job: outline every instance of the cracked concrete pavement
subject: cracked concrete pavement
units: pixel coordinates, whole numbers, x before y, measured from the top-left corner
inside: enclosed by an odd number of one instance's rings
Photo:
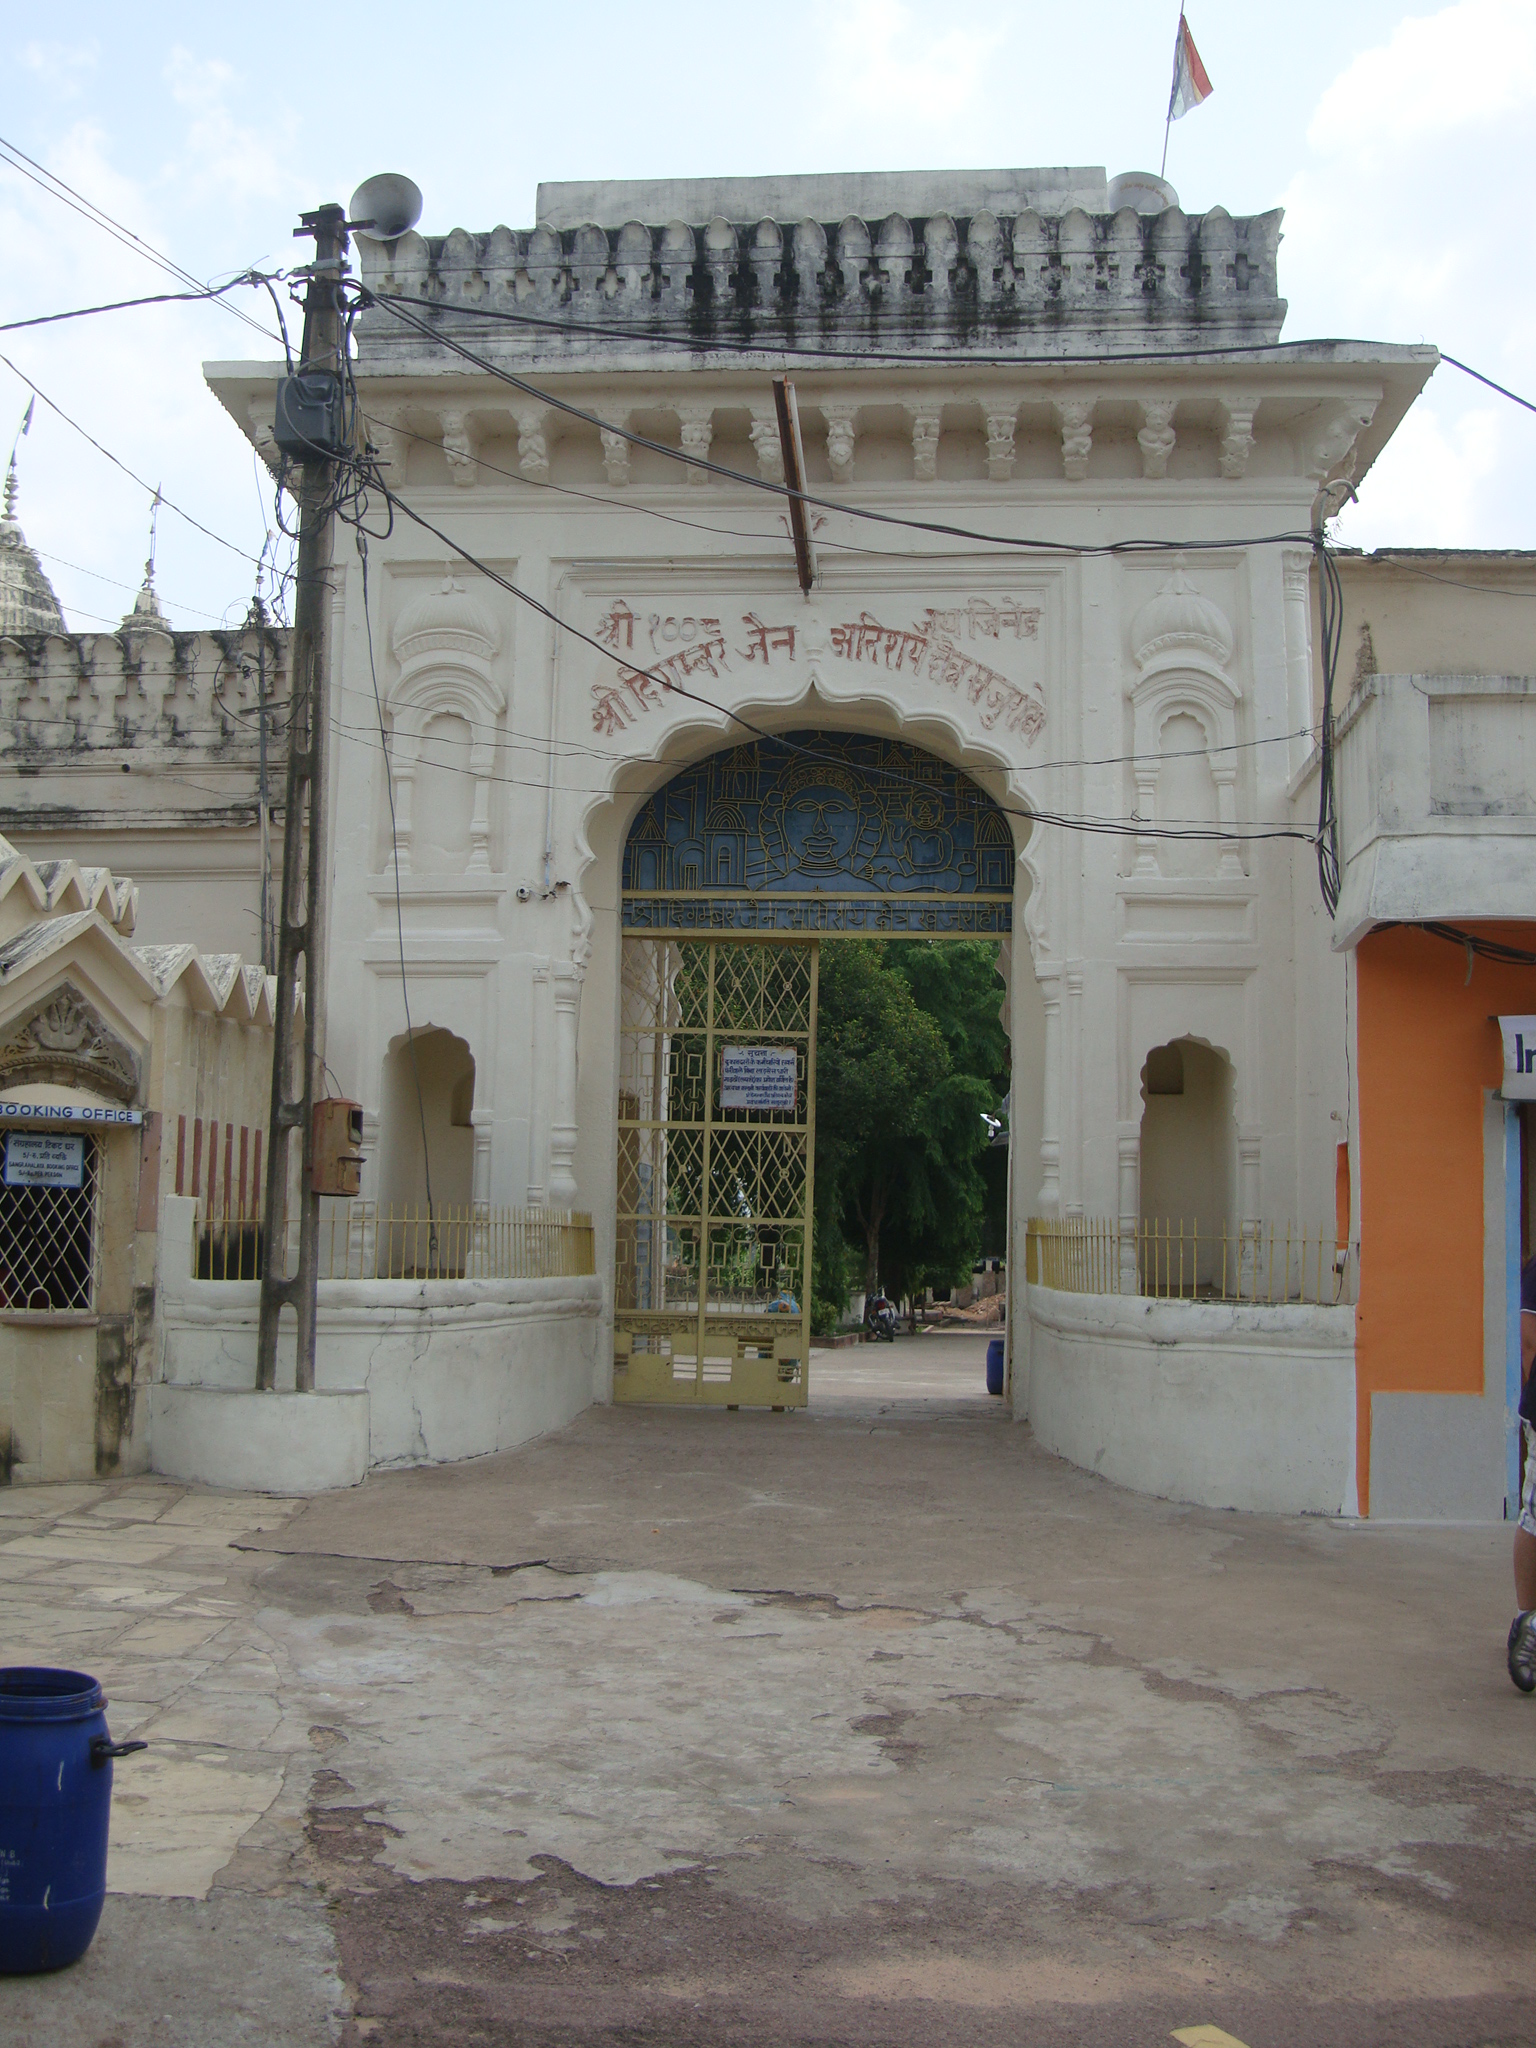
[[[145,1735],[150,1751],[118,1766],[107,1913],[85,1962],[53,1979],[0,1980],[0,2037],[23,2048],[319,2043],[784,2043],[1143,2044],[1204,2022],[1255,2048],[1536,2040],[1530,1862],[1536,1827],[1536,1711],[1503,1672],[1508,1566],[1503,1530],[1358,1527],[1212,1513],[1129,1496],[1045,1456],[979,1392],[983,1342],[965,1335],[818,1357],[807,1415],[592,1410],[569,1429],[507,1456],[389,1475],[310,1503],[213,1496],[151,1479],[0,1494],[3,1662],[64,1662],[103,1678],[114,1735]]]

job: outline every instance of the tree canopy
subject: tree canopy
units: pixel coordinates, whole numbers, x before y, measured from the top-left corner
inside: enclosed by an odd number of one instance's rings
[[[930,1284],[951,1285],[967,1276],[979,1251],[988,1189],[982,1163],[988,1140],[982,1112],[994,1113],[1007,1080],[1009,1044],[999,1018],[1002,991],[995,976],[996,946],[985,942],[855,940],[822,948],[817,1030],[817,1097],[815,1313],[823,1328],[842,1311],[856,1273],[868,1293],[882,1287],[897,1299]]]

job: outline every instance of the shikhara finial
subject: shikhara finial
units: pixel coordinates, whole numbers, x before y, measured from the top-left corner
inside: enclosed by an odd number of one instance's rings
[[[149,553],[145,565],[145,588],[152,591],[155,562],[158,511],[162,502],[161,486],[157,485],[151,505],[150,521]]]
[[[7,520],[13,519],[18,486],[17,457],[20,440],[29,434],[35,410],[36,398],[34,393],[27,404],[11,449],[4,494],[4,515]]]

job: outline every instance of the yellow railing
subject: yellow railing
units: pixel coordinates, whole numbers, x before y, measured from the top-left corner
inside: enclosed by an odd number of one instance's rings
[[[1030,1218],[1026,1238],[1026,1274],[1032,1283],[1068,1292],[1269,1305],[1304,1303],[1331,1305],[1353,1300],[1358,1272],[1358,1246],[1338,1240],[1333,1231],[1307,1231],[1294,1224],[1255,1223],[1214,1227],[1180,1219],[1145,1219],[1132,1223],[1102,1217]]]
[[[595,1273],[594,1225],[588,1213],[542,1208],[445,1207],[432,1210],[382,1208],[371,1202],[324,1202],[320,1216],[318,1277],[323,1280],[452,1279],[527,1279],[584,1276]],[[199,1234],[196,1268],[199,1277],[220,1280],[250,1280],[262,1277],[265,1255],[262,1230],[253,1222],[216,1219]],[[288,1271],[296,1267],[295,1231],[286,1230]]]

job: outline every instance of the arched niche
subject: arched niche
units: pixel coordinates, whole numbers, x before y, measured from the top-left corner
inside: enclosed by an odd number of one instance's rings
[[[1131,688],[1133,774],[1136,816],[1170,832],[1203,827],[1235,835],[1237,824],[1237,755],[1239,688],[1229,671],[1235,642],[1232,627],[1220,608],[1191,588],[1180,565],[1133,619],[1130,638],[1139,676]],[[1237,840],[1164,837],[1149,830],[1135,840],[1134,874],[1241,876],[1244,870]]]
[[[1140,1192],[1142,1225],[1198,1233],[1199,1249],[1196,1278],[1207,1283],[1220,1279],[1221,1239],[1233,1239],[1238,1218],[1239,1168],[1235,1070],[1222,1050],[1187,1035],[1149,1049],[1141,1074]]]
[[[467,1210],[474,1196],[475,1134],[472,1124],[476,1065],[468,1043],[442,1027],[428,1026],[393,1041],[384,1059],[380,1096],[378,1199],[381,1213],[427,1215],[427,1177],[423,1149],[423,1124],[430,1163],[432,1207],[439,1213]]]
[[[394,831],[392,853],[402,872],[487,873],[492,869],[492,780],[507,695],[492,670],[501,646],[500,626],[483,605],[445,577],[441,586],[407,604],[396,623],[392,641],[400,671],[388,692],[386,704],[391,730]]]

